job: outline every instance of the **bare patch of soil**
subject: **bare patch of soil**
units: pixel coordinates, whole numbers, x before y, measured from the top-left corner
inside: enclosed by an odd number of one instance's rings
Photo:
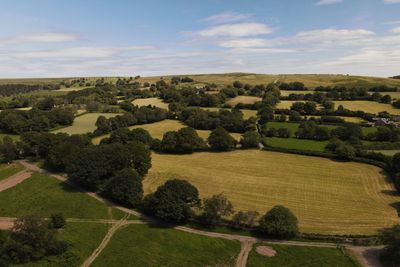
[[[276,256],[277,252],[272,248],[267,246],[259,246],[256,248],[256,252],[261,255],[264,256],[268,257],[272,257]]]

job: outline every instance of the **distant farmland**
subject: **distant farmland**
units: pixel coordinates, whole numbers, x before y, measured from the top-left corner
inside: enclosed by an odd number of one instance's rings
[[[385,104],[371,101],[334,101],[336,109],[339,105],[341,105],[347,109],[355,111],[360,110],[362,111],[376,114],[383,111],[387,111],[389,113],[393,115],[400,115],[400,109],[397,109],[393,107],[393,106],[389,104]]]
[[[388,183],[381,169],[374,166],[352,162],[338,162],[323,158],[254,150],[240,151],[225,153],[197,153],[190,155],[163,155],[152,153],[152,169],[144,181],[144,186],[147,193],[154,191],[159,185],[172,178],[183,178],[193,183],[199,190],[202,197],[206,197],[213,194],[224,193],[233,203],[236,210],[256,210],[263,214],[274,205],[281,204],[290,208],[299,218],[301,231],[307,232],[337,234],[373,234],[380,229],[400,222],[397,212],[391,205],[400,201],[400,197],[392,194],[395,190],[392,184]]]
[[[163,102],[161,99],[153,97],[154,98],[149,98],[137,99],[133,101],[132,100],[132,104],[139,106],[146,106],[150,105],[165,109],[169,110],[168,109],[168,103]]]

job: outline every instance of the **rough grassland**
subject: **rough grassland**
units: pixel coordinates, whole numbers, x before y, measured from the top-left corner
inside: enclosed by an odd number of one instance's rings
[[[72,218],[104,219],[111,218],[108,209],[104,204],[82,192],[78,191],[65,183],[47,175],[38,173],[34,173],[31,177],[14,187],[0,193],[0,216],[7,217],[18,217],[31,214],[36,214],[42,217],[48,217],[53,213],[63,213],[65,217]]]
[[[291,149],[303,150],[318,151],[324,151],[325,147],[328,143],[328,141],[319,141],[302,139],[292,138],[291,138],[268,137],[264,139],[269,146],[276,147]]]
[[[243,118],[245,119],[249,119],[251,117],[256,117],[257,115],[257,110],[241,109],[240,110],[243,114]],[[201,109],[214,112],[217,112],[222,109],[225,109],[223,108],[210,107],[206,107]],[[232,109],[228,109],[226,110],[230,110]]]
[[[108,245],[94,262],[92,266],[106,266],[110,267],[129,266],[172,266],[176,267],[203,266],[233,266],[237,255],[240,250],[240,245],[238,242],[208,237],[182,232],[167,228],[160,228],[147,225],[130,225],[116,232]]]
[[[387,177],[383,174],[381,169],[374,166],[352,162],[339,162],[323,158],[255,150],[238,150],[233,152],[223,153],[197,153],[190,155],[168,155],[152,154],[152,167],[144,182],[145,193],[152,192],[167,180],[176,177],[186,179],[197,187],[202,197],[208,197],[214,194],[223,193],[232,201],[236,210],[256,210],[263,214],[275,205],[281,204],[290,208],[299,218],[301,231],[306,232],[338,234],[370,234],[383,227],[389,226],[400,222],[397,212],[393,206],[400,202],[400,197],[396,195],[393,185],[387,181]]]
[[[0,167],[0,181],[9,177],[25,169],[22,165],[15,163],[11,164],[1,164]]]
[[[366,112],[377,114],[380,112],[385,111],[389,112],[391,114],[396,115],[400,115],[400,109],[397,109],[393,107],[393,106],[389,104],[385,104],[371,101],[334,101],[336,109],[339,105],[341,105],[347,109],[355,111],[360,110]]]
[[[148,131],[153,138],[157,138],[161,140],[162,140],[164,134],[169,131],[176,131],[182,128],[187,126],[180,122],[181,121],[173,120],[167,120],[169,119],[149,124],[137,125],[129,127],[129,129],[142,128]],[[211,132],[212,131],[206,130],[196,130],[199,136],[205,140],[206,142],[206,140]],[[101,140],[109,136],[110,135],[101,135],[103,136],[99,136],[92,139],[92,143],[96,145],[100,143]],[[237,133],[230,133],[236,140],[240,140],[241,134]]]
[[[306,267],[317,267],[321,266],[328,267],[356,267],[357,265],[350,259],[342,254],[341,250],[334,248],[304,247],[296,246],[272,245],[271,247],[277,252],[276,256],[270,258],[260,255],[256,251],[256,246],[254,246],[248,257],[247,267],[260,267],[264,266],[273,267],[279,267],[283,266],[288,267],[295,267],[299,266]],[[261,246],[266,244],[257,244]]]
[[[161,99],[157,98],[153,97],[155,98],[151,98],[137,99],[133,101],[132,102],[133,105],[142,106],[146,106],[150,105],[154,106],[168,110],[168,103],[163,102]]]
[[[113,117],[118,115],[121,113],[88,113],[83,115],[75,118],[73,124],[70,126],[55,130],[53,133],[58,133],[79,134],[84,134],[89,132],[93,132],[96,128],[95,124],[99,116],[104,116],[107,118]]]
[[[95,223],[67,223],[65,229],[60,230],[58,236],[62,239],[68,242],[70,246],[67,252],[58,256],[51,256],[39,261],[22,265],[20,266],[29,267],[27,266],[42,267],[67,266],[71,267],[74,266],[80,266],[91,254],[99,245],[106,234],[109,227],[107,224]],[[71,253],[78,257],[70,257]]]
[[[377,153],[381,153],[388,156],[394,156],[396,154],[400,152],[400,150],[372,150],[372,151]]]
[[[259,97],[249,96],[237,96],[227,101],[226,104],[228,104],[232,107],[234,107],[238,104],[240,103],[245,104],[252,104],[254,103],[262,100],[263,99]]]

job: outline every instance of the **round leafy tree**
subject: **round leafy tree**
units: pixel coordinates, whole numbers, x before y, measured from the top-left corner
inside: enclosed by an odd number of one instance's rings
[[[296,216],[287,208],[278,204],[269,211],[260,219],[259,223],[259,227],[262,232],[269,236],[280,238],[291,238],[297,235],[299,230],[298,227],[298,220]]]

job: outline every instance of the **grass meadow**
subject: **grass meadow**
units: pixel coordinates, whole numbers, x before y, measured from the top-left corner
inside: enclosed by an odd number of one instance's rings
[[[10,164],[1,164],[0,167],[0,181],[5,179],[25,169],[23,166],[17,163],[14,163]]]
[[[263,140],[267,145],[273,147],[277,147],[289,149],[303,150],[316,151],[324,151],[325,147],[328,143],[328,141],[320,141],[303,139],[291,138],[268,137],[267,137]]]
[[[272,267],[279,267],[283,266],[288,267],[296,267],[300,266],[305,267],[315,267],[319,266],[330,267],[358,267],[351,259],[346,256],[344,256],[340,250],[336,248],[316,247],[309,247],[291,246],[279,245],[257,244],[260,245],[272,247],[277,253],[275,257],[266,257],[261,255],[256,252],[257,245],[253,246],[248,258],[247,267],[261,267],[265,266]]]
[[[232,107],[234,107],[238,104],[240,103],[245,104],[252,104],[254,103],[262,100],[262,98],[253,96],[238,96],[233,98],[232,98],[227,101],[226,104],[228,104]]]
[[[233,266],[236,258],[240,250],[240,242],[202,236],[183,232],[168,228],[161,228],[156,226],[144,225],[129,225],[116,232],[107,246],[95,261],[92,266],[106,266],[110,267],[129,266],[152,266],[156,267],[161,266],[187,267],[192,266]]]
[[[144,182],[144,187],[146,194],[155,191],[157,187],[169,179],[176,178],[186,179],[197,187],[202,197],[208,197],[214,194],[223,193],[231,200],[236,210],[255,210],[263,214],[275,205],[281,204],[291,209],[299,218],[301,231],[306,232],[334,234],[373,234],[380,229],[400,222],[396,209],[392,205],[400,201],[400,196],[393,194],[395,190],[393,186],[380,168],[370,165],[352,162],[339,162],[324,158],[255,150],[238,150],[233,152],[221,153],[211,153],[205,152],[188,155],[172,155],[152,154],[152,167]]]
[[[400,115],[400,109],[397,109],[393,107],[393,106],[389,104],[385,104],[372,101],[366,101],[358,100],[356,101],[334,101],[336,109],[339,105],[341,105],[347,109],[355,111],[359,110],[370,113],[377,114],[380,112],[386,111],[391,114],[394,115]]]
[[[108,219],[112,216],[119,218],[122,212],[118,210],[109,210],[104,204],[82,192],[65,183],[45,174],[39,173],[33,173],[31,177],[14,187],[0,193],[0,216],[7,217],[18,217],[30,214],[36,214],[42,217],[48,217],[53,213],[63,213],[65,217],[70,218],[104,219]]]
[[[146,106],[150,105],[154,106],[168,110],[168,106],[169,104],[164,102],[159,98],[154,97],[152,98],[135,99],[132,103],[133,105],[142,106]]]
[[[73,134],[83,134],[91,132],[92,132],[97,129],[96,128],[95,124],[99,116],[103,116],[107,118],[113,117],[121,114],[119,113],[86,113],[86,114],[79,116],[75,118],[73,124],[70,126],[64,127],[53,131],[53,133],[67,133],[72,135]]]

